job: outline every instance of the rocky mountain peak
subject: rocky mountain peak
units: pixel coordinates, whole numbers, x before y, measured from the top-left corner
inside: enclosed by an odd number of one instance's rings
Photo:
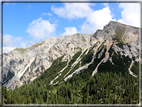
[[[128,40],[127,39],[131,39],[128,41],[130,42],[130,40],[132,41],[135,40],[139,40],[139,33],[140,29],[139,28],[127,25],[117,22],[113,21],[111,21],[106,25],[104,26],[103,30],[98,30],[93,34],[93,38],[94,36],[95,38],[101,40],[99,41],[104,41],[102,40],[108,38],[108,36],[113,36],[113,37],[117,35],[121,36],[126,43]],[[134,41],[136,42],[138,41]],[[126,40],[125,39],[126,37]]]

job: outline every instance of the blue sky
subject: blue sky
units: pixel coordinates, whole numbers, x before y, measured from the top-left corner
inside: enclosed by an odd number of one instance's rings
[[[36,42],[42,41],[52,36],[59,37],[57,36],[66,35],[77,33],[91,34],[95,32],[97,29],[101,29],[112,20],[115,21],[138,27],[140,27],[140,4],[138,3],[3,3],[3,52],[8,52],[14,49],[15,48],[25,48],[32,44]]]

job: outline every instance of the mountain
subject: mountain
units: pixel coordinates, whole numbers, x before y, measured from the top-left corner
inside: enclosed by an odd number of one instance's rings
[[[93,34],[83,34],[77,33],[73,35],[61,36],[57,38],[53,37],[49,38],[44,41],[35,43],[36,44],[31,45],[25,49],[21,48],[17,48],[7,54],[3,54],[3,85],[6,85],[8,89],[15,89],[16,86],[21,86],[26,83],[30,83],[36,79],[54,64],[56,59],[60,59],[59,61],[61,68],[50,72],[47,78],[53,77],[49,81],[50,85],[60,84],[72,77],[73,75],[83,71],[90,68],[92,64],[92,77],[97,73],[105,70],[110,71],[108,70],[120,72],[120,70],[130,72],[128,73],[138,79],[138,72],[133,71],[133,66],[138,64],[140,61],[139,57],[141,52],[140,47],[140,29],[138,28],[122,24],[117,22],[111,21],[105,26],[104,26],[103,30],[98,30]]]
[[[122,24],[122,23],[111,21],[106,25],[104,26],[103,30],[98,30],[92,34],[80,34],[78,33],[73,35],[61,36],[57,38],[53,37],[46,39],[45,41],[36,43],[26,48],[27,49],[18,48],[14,50],[7,54],[3,54],[3,104],[44,104],[139,104],[139,67],[142,63],[141,62],[140,33],[140,29],[132,26]]]

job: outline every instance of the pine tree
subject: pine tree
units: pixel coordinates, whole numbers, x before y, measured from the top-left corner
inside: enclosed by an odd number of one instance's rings
[[[48,94],[49,94],[47,89],[46,95],[47,101],[46,101],[48,104]]]
[[[58,100],[57,95],[56,93],[55,104],[58,104]]]
[[[37,90],[37,99],[41,98],[40,97],[40,92],[38,88]]]
[[[38,100],[39,99],[35,98],[35,104],[38,104]]]
[[[73,104],[75,104],[75,99],[76,101],[75,95],[73,95]]]
[[[27,100],[27,104],[30,104],[31,102],[31,97],[29,96]]]
[[[5,104],[5,99],[3,95],[3,99],[2,97],[3,101],[2,104]]]
[[[7,99],[7,104],[11,104],[11,91],[9,89]]]
[[[51,91],[50,96],[52,104],[53,103],[53,99],[54,101],[53,96],[53,86],[51,86]]]
[[[89,85],[87,85],[87,102],[85,103],[88,103],[89,93]]]

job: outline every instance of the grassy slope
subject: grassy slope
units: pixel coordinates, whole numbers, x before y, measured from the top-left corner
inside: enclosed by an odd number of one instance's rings
[[[37,47],[43,43],[44,42],[38,42],[29,47],[24,49],[25,48],[16,48],[15,50],[19,51],[22,55],[27,49],[30,49],[31,50]]]

